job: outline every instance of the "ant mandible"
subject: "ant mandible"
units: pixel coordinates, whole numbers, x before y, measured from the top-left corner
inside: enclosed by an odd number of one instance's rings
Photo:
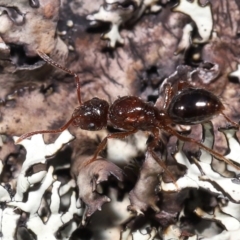
[[[24,139],[36,134],[51,133],[56,133],[61,132],[68,128],[71,124],[84,130],[97,131],[107,127],[108,120],[116,129],[123,131],[115,133],[108,134],[98,146],[92,158],[85,162],[83,167],[97,160],[99,153],[104,149],[109,138],[124,138],[135,133],[139,130],[148,131],[152,134],[153,140],[147,145],[147,150],[161,167],[166,171],[175,182],[174,178],[163,162],[154,151],[155,147],[159,144],[160,138],[159,130],[162,130],[171,135],[175,136],[182,141],[194,143],[202,149],[205,150],[218,159],[223,161],[239,170],[240,168],[231,161],[222,155],[207,147],[195,139],[182,135],[171,127],[172,124],[191,125],[200,124],[209,121],[215,116],[220,114],[224,116],[226,120],[235,126],[240,126],[231,120],[224,114],[224,107],[219,98],[212,93],[204,89],[191,87],[191,85],[181,80],[176,89],[168,84],[165,91],[165,103],[161,110],[149,103],[144,101],[138,97],[134,96],[127,96],[119,97],[110,107],[108,102],[102,99],[95,97],[82,103],[81,96],[80,79],[78,75],[70,70],[62,66],[53,60],[41,51],[37,51],[40,57],[49,64],[66,72],[75,77],[79,106],[74,111],[70,120],[65,125],[58,129],[52,130],[46,130],[36,131],[24,134],[15,142],[18,143]]]

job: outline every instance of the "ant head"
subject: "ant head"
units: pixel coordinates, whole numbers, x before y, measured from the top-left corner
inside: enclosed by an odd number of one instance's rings
[[[107,101],[97,98],[93,98],[90,100],[85,102],[80,106],[75,109],[72,116],[73,120],[73,125],[74,125],[81,128],[82,129],[92,131],[96,131],[101,129],[107,126],[107,120],[109,105]]]

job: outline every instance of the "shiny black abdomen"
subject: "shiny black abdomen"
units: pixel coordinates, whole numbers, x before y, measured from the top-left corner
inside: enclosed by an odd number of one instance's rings
[[[173,98],[167,109],[169,117],[172,119],[173,123],[185,125],[191,125],[205,122],[212,119],[214,116],[219,114],[224,108],[224,107],[219,98],[214,95],[210,92],[206,90],[202,89],[188,88],[190,89],[184,89],[182,92],[175,96]]]

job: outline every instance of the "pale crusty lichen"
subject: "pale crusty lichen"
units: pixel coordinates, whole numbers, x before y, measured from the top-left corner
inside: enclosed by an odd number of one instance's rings
[[[180,12],[181,12],[191,17],[191,18],[196,25],[199,34],[201,38],[201,39],[196,38],[192,39],[193,43],[206,43],[210,38],[212,33],[213,27],[213,18],[211,10],[211,5],[208,1],[205,5],[201,5],[199,0],[190,1],[184,0],[180,0],[180,2],[174,9],[173,7],[173,11]]]
[[[91,25],[95,25],[98,22],[107,22],[111,23],[111,28],[109,32],[103,34],[103,38],[109,40],[110,47],[114,48],[117,43],[124,44],[124,38],[120,34],[120,27],[124,27],[125,23],[132,23],[139,19],[146,11],[155,12],[162,10],[160,5],[158,5],[158,0],[136,0],[132,1],[128,7],[122,7],[128,2],[124,0],[105,0],[104,4],[100,8],[98,12],[87,16],[87,19],[91,21]]]
[[[50,144],[45,144],[41,135],[34,135],[31,140],[24,139],[21,144],[25,147],[27,152],[26,159],[22,166],[22,168],[17,181],[17,191],[12,200],[8,199],[7,207],[1,212],[2,218],[1,226],[2,226],[3,239],[13,239],[18,227],[17,222],[21,215],[20,213],[14,213],[14,208],[18,208],[30,215],[26,221],[26,227],[34,233],[35,233],[38,239],[56,239],[55,234],[64,225],[69,223],[71,226],[64,232],[63,230],[64,239],[69,239],[72,233],[77,227],[73,222],[68,222],[73,219],[73,214],[82,215],[82,208],[78,209],[76,195],[74,190],[70,196],[70,204],[67,211],[65,212],[60,211],[61,199],[59,192],[61,182],[56,180],[54,174],[54,167],[50,166],[47,171],[41,171],[27,177],[25,172],[34,165],[38,163],[46,164],[46,156],[51,156],[61,149],[63,145],[67,143],[73,139],[73,136],[66,130],[60,135],[54,143]],[[50,186],[52,186],[51,195],[51,199],[49,199],[49,215],[47,221],[44,221],[39,211],[42,204],[43,196]],[[6,231],[6,223],[10,224],[7,216],[11,216],[12,228],[11,226],[12,232]],[[29,188],[40,183],[40,187],[34,190],[29,191]],[[63,188],[69,189],[74,186],[70,183],[65,184],[70,185],[69,187],[63,186]],[[27,201],[23,201],[23,194],[27,195]]]

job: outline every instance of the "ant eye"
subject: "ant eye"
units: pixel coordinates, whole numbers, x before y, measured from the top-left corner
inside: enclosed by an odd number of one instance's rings
[[[88,130],[95,130],[95,124],[94,123],[90,123],[88,126]]]

